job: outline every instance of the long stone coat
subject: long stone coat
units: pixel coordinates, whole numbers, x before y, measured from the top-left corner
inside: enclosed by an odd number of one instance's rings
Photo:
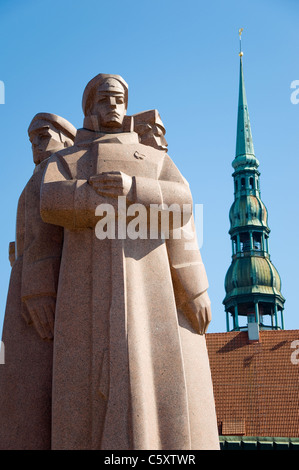
[[[210,369],[204,336],[196,334],[187,319],[177,309],[167,248],[164,239],[98,239],[94,231],[98,219],[94,212],[100,203],[115,203],[115,199],[101,197],[88,183],[88,178],[101,172],[118,170],[133,176],[135,191],[134,202],[143,204],[148,208],[150,204],[192,204],[190,189],[166,153],[139,144],[136,133],[105,135],[79,129],[74,147],[56,153],[51,157],[45,173],[41,193],[41,215],[44,221],[64,227],[64,243],[60,270],[55,322],[52,403],[52,449],[219,449],[218,437]]]
[[[18,205],[16,227],[16,259],[12,267],[4,320],[2,338],[5,348],[5,364],[0,366],[0,450],[46,450],[51,448],[51,403],[53,343],[42,340],[33,325],[23,300],[34,297],[47,296],[56,296],[60,260],[63,238],[63,228],[42,222],[40,215],[40,188],[46,161],[38,165],[19,198]]]

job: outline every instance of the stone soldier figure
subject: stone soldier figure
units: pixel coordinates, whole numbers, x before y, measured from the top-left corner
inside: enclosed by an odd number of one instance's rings
[[[119,220],[122,215],[117,204],[118,198],[125,198],[128,210],[136,203],[150,211],[151,205],[156,204],[164,211],[174,203],[178,212],[193,205],[188,185],[166,152],[141,143],[132,125],[127,126],[126,115],[128,92],[127,84],[120,76],[100,74],[89,82],[83,94],[84,128],[78,130],[74,146],[58,152],[50,158],[44,176],[41,192],[41,215],[44,221],[64,228],[64,246],[61,260],[55,317],[52,411],[52,449],[215,449],[219,447],[211,377],[204,336],[200,335],[183,312],[178,316],[174,287],[166,244],[163,237],[142,239],[126,237],[119,231],[115,237],[98,239],[95,232],[98,207],[113,207]],[[200,300],[195,316],[207,324],[206,312],[210,309],[208,297],[199,295]]]
[[[169,237],[166,241],[166,243],[174,288],[174,292],[179,316],[183,314],[191,323],[196,331],[201,334],[205,333],[211,320],[211,313],[209,297],[207,293],[208,285],[208,281],[206,273],[198,247],[193,214],[186,225],[175,230],[180,230],[180,236],[175,238],[174,233],[170,231]],[[165,138],[166,131],[158,111],[154,109],[133,115],[134,121],[134,128],[139,136],[139,140],[143,145],[148,145],[157,149],[167,151],[168,144]]]
[[[53,330],[55,303],[63,238],[63,231],[61,227],[51,225],[43,222],[40,216],[40,188],[43,174],[47,160],[52,153],[73,144],[76,129],[65,119],[50,113],[38,113],[32,120],[28,132],[32,147],[35,168],[32,176],[26,185],[19,199],[16,226],[16,253],[13,261],[3,328],[3,342],[5,346],[5,363],[0,370],[0,449],[51,449],[51,396],[52,378]]]

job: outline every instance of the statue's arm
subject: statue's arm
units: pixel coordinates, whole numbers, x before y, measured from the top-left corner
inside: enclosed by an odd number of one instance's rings
[[[159,174],[159,178],[156,180],[152,178],[142,177],[135,177],[133,182],[134,188],[134,202],[140,203],[148,207],[154,204],[167,208],[168,207],[174,215],[173,220],[174,224],[172,228],[178,227],[184,225],[189,220],[192,213],[192,198],[189,186],[187,185],[182,176],[168,155],[165,153]],[[181,215],[181,219],[178,217],[174,217],[176,212]],[[178,220],[182,220],[180,224],[177,223]]]
[[[39,211],[40,191],[41,180],[43,171],[41,170],[37,173],[35,173],[27,185],[25,191],[26,204],[25,205],[25,234],[21,291],[22,303],[22,309],[29,313],[29,323],[33,323],[40,336],[44,339],[53,339],[56,297],[62,247],[63,237],[63,228],[59,226],[45,223],[41,219]]]
[[[15,240],[16,238],[15,247],[15,258],[21,258],[23,255],[24,248],[25,230],[25,189],[24,189],[21,194],[18,201],[17,213],[16,222],[16,231]]]
[[[39,169],[39,171],[35,172],[25,188],[25,198],[26,202],[25,209],[25,234],[23,262],[22,297],[25,298],[42,295],[55,297],[56,296],[63,239],[63,227],[56,225],[45,223],[40,216],[40,195],[41,183],[43,175],[43,169]]]
[[[96,225],[95,210],[98,205],[103,202],[103,198],[94,191],[87,180],[73,179],[62,159],[58,154],[51,156],[46,169],[41,187],[40,213],[43,221],[51,224],[58,225],[69,229],[92,228]]]
[[[177,306],[187,318],[196,332],[200,334],[206,333],[209,324],[211,320],[211,305],[207,290],[209,286],[207,275],[198,246],[193,215],[188,223],[182,228],[170,233],[170,237],[166,242],[172,278],[175,297]],[[174,233],[180,237],[178,238],[173,238]]]
[[[18,201],[16,221],[15,246],[15,263],[14,269],[20,269],[21,275],[22,280],[24,275],[23,272],[23,258],[25,238],[25,188],[21,194]],[[22,304],[21,309],[21,313],[26,322],[30,324],[30,317],[28,311],[23,303]]]
[[[192,214],[187,223],[170,232],[170,236],[166,241],[173,284],[177,307],[179,308],[188,319],[195,331],[200,334],[205,333],[211,320],[211,305],[207,290],[209,285],[206,272],[198,245],[197,240],[194,218]],[[189,189],[189,185],[176,167],[166,154],[165,163],[161,173],[165,179],[167,174],[173,179],[179,181],[184,186]]]
[[[201,294],[209,288],[208,280],[206,272],[198,246],[193,215],[185,226],[170,233],[170,237],[167,241],[167,249],[176,288],[177,297],[177,301],[180,306]]]

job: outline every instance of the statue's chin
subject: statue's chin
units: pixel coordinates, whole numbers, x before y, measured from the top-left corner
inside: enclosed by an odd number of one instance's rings
[[[104,127],[109,128],[120,128],[122,127],[122,123],[118,120],[112,120],[108,122],[107,122]]]
[[[40,163],[51,156],[55,151],[56,150],[51,151],[47,150],[49,151],[42,151],[34,153],[33,156],[34,162],[36,165]]]
[[[122,127],[122,122],[121,122],[118,120],[112,120],[104,124],[101,125],[102,130],[105,132],[105,131],[109,133],[110,132],[116,132],[121,131]]]

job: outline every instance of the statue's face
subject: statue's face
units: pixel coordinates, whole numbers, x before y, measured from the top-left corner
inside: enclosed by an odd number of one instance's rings
[[[126,107],[124,89],[123,91],[122,87],[116,80],[110,79],[108,86],[102,86],[97,90],[92,108],[91,109],[91,114],[98,116],[101,128],[118,128],[122,127],[124,117],[126,113]],[[117,86],[109,86],[114,84],[112,83],[117,82]]]
[[[155,126],[150,126],[149,130],[141,136],[141,142],[142,144],[151,146],[160,150],[167,150],[167,142],[164,136],[164,133],[161,127],[157,124],[153,125]]]
[[[41,162],[57,151],[62,149],[65,145],[61,141],[59,132],[53,128],[49,124],[49,127],[44,127],[30,132],[29,137],[32,147],[34,163],[37,164]]]

